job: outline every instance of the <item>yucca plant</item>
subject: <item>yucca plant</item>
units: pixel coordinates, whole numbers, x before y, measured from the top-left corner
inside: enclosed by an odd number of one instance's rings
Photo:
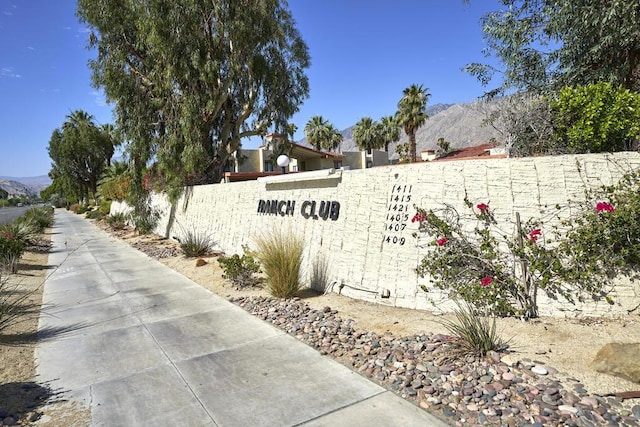
[[[194,231],[187,231],[180,240],[180,246],[186,257],[194,257],[206,255],[210,252],[213,245],[212,239],[209,235],[202,233],[198,233]]]
[[[273,296],[279,298],[288,298],[294,296],[300,289],[300,274],[302,262],[304,246],[304,241],[302,237],[293,235],[290,231],[285,232],[281,230],[264,235],[258,236],[254,239],[257,248],[254,252],[254,255],[262,265],[262,270],[266,277],[268,289]]]
[[[494,351],[499,352],[508,349],[508,341],[503,340],[497,332],[495,318],[479,315],[473,307],[467,303],[461,303],[456,301],[458,308],[453,312],[457,321],[445,320],[441,320],[440,322],[455,337],[455,341],[453,341],[454,349],[450,354],[452,357],[456,352],[466,355],[472,355],[480,358],[486,356],[489,351]]]

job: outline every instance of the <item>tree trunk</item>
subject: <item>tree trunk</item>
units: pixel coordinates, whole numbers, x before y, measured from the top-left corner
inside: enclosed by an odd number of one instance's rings
[[[408,136],[409,136],[409,146],[410,162],[414,164],[417,160],[416,149],[416,139],[415,132],[411,132]]]

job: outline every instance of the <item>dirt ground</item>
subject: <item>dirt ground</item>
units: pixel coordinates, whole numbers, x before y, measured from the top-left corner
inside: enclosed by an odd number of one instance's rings
[[[510,339],[510,357],[520,360],[527,359],[538,361],[582,382],[589,392],[599,394],[640,390],[640,385],[627,380],[596,372],[590,365],[599,349],[607,343],[616,342],[625,343],[640,342],[640,317],[637,313],[621,318],[541,318],[527,322],[514,319],[498,319],[498,330],[504,338]],[[12,276],[9,284],[27,295],[24,304],[29,309],[19,322],[5,329],[0,337],[0,411],[19,407],[27,402],[31,408],[25,408],[23,417],[40,418],[36,425],[49,426],[59,425],[72,426],[88,425],[88,409],[74,407],[67,402],[61,401],[54,405],[43,406],[45,401],[56,400],[55,391],[50,390],[46,384],[39,384],[36,376],[34,357],[39,308],[42,298],[43,283],[48,273],[46,253],[27,252],[20,263],[19,274]],[[338,311],[343,318],[350,318],[356,321],[356,328],[365,331],[402,336],[423,332],[446,333],[446,329],[438,321],[451,317],[435,315],[429,312],[389,307],[356,300],[335,294],[320,295],[305,291],[300,295],[311,307],[320,308],[327,306]],[[214,293],[226,298],[250,294],[267,295],[266,289],[256,288],[238,290],[224,279],[215,257],[204,258],[207,264],[197,267],[195,258],[186,258],[180,254],[159,259],[163,263]],[[157,252],[165,255],[176,252],[177,244],[154,236],[138,236],[130,231],[125,231],[116,236],[131,244],[157,248]]]
[[[16,422],[27,425],[35,424],[39,426],[52,427],[58,426],[77,427],[89,425],[89,411],[73,403],[64,401],[58,394],[47,385],[39,382],[36,375],[35,349],[37,341],[37,333],[44,282],[50,271],[47,266],[48,252],[29,250],[24,254],[19,263],[17,274],[8,276],[8,281],[0,292],[0,298],[4,303],[6,297],[12,302],[19,301],[21,316],[12,316],[13,320],[0,334],[0,425],[7,414],[22,414]],[[43,242],[50,242],[50,229],[43,235]],[[1,319],[10,317],[5,315]]]

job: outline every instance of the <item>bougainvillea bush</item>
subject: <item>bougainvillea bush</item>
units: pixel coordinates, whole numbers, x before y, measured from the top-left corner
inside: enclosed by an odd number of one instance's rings
[[[624,176],[618,184],[587,193],[586,201],[571,208],[576,214],[561,221],[559,213],[553,225],[548,226],[539,219],[530,219],[522,225],[517,212],[510,231],[499,229],[489,202],[472,203],[465,197],[465,204],[470,212],[462,214],[449,204],[437,209],[425,210],[419,207],[412,220],[420,225],[416,236],[426,236],[431,248],[415,270],[420,276],[429,278],[434,287],[445,291],[453,298],[463,300],[486,314],[502,316],[538,317],[537,297],[540,290],[553,299],[561,298],[571,303],[590,299],[612,302],[609,295],[613,278],[620,274],[635,274],[640,263],[640,173],[636,171]]]

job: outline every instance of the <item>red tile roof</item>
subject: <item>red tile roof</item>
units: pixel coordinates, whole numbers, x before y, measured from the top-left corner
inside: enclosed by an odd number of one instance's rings
[[[479,158],[487,159],[488,158],[506,158],[506,154],[501,154],[491,155],[489,150],[498,146],[498,144],[491,143],[487,143],[481,145],[459,149],[457,149],[445,155],[432,161],[445,161],[466,159]]]

